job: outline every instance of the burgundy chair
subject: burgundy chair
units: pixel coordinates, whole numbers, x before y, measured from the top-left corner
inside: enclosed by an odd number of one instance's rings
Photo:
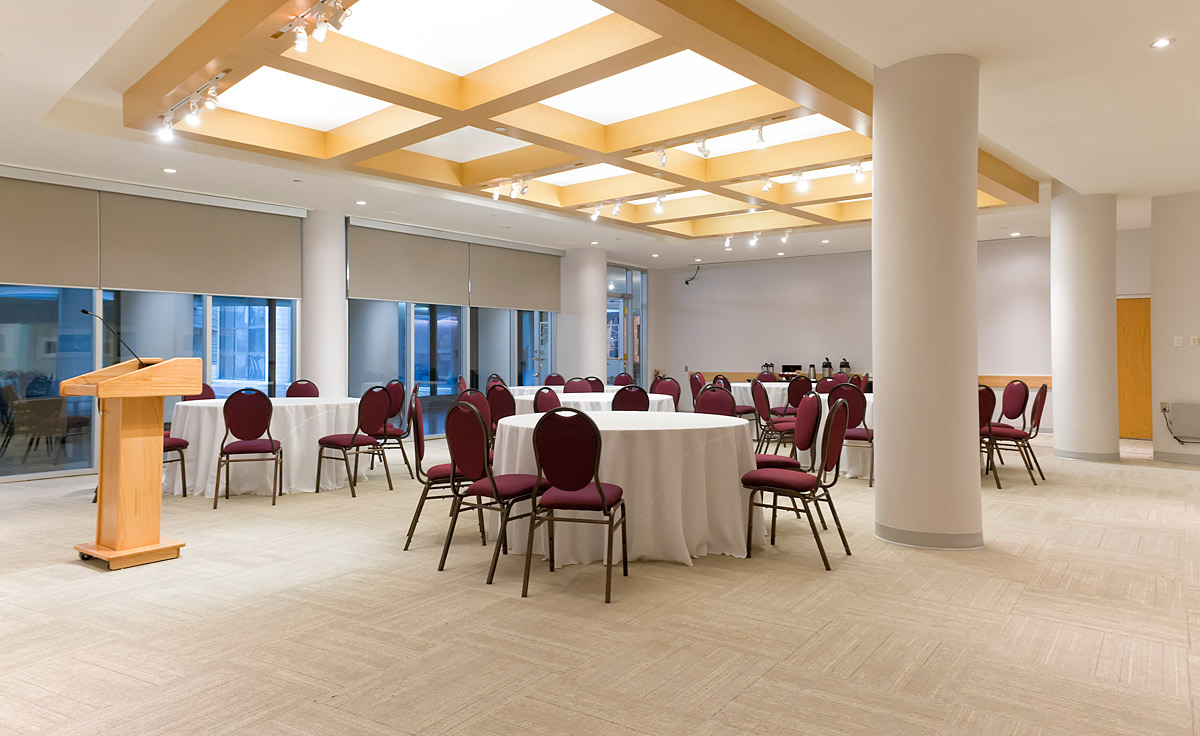
[[[694,407],[699,395],[705,385],[704,378],[702,374],[698,372],[689,373],[689,385]]]
[[[634,383],[633,377],[628,372],[621,372],[613,379],[613,385],[618,386],[623,386],[630,385]]]
[[[163,454],[175,453],[176,457],[168,460],[165,456],[163,460],[164,465],[177,462],[181,465],[180,469],[182,489],[182,496],[187,498],[186,460],[185,462],[184,451],[190,446],[186,439],[172,437],[165,435],[163,441]]]
[[[511,515],[514,504],[531,499],[535,488],[545,489],[549,486],[536,475],[522,474],[494,475],[488,450],[492,440],[486,421],[473,404],[460,400],[449,411],[445,420],[446,439],[455,473],[455,481],[452,486],[453,500],[449,524],[438,569],[443,571],[459,514],[465,508],[475,508],[480,515],[485,509],[500,512],[500,522],[486,582],[491,585],[502,548],[507,555],[507,525],[509,521],[527,517],[529,513]],[[487,543],[484,532],[483,545]]]
[[[595,393],[603,393],[605,390],[605,384],[603,380],[594,376],[590,376],[585,379],[590,388],[591,391]]]
[[[839,384],[849,382],[849,374],[842,372],[838,372],[833,375],[833,378],[838,381]]]
[[[586,379],[577,377],[567,380],[564,386],[564,393],[592,393],[592,388]]]
[[[566,382],[563,376],[557,373],[552,373],[546,376],[544,383],[545,386],[560,386],[565,384]]]
[[[546,387],[542,387],[535,393],[533,403],[534,413],[544,413],[553,409],[561,406],[561,402],[558,393],[551,388]]]
[[[731,383],[727,377],[722,374],[717,374],[713,380],[713,385],[724,389],[732,393]],[[741,417],[747,415],[752,416],[757,413],[753,405],[735,405],[735,416]]]
[[[830,494],[830,489],[836,484],[839,474],[840,457],[849,411],[844,400],[837,400],[832,405],[825,421],[820,465],[815,475],[795,470],[775,468],[756,469],[742,476],[742,485],[750,491],[746,547],[747,558],[752,557],[754,507],[772,509],[770,543],[774,543],[778,510],[791,511],[795,509],[779,506],[780,496],[801,502],[826,570],[831,568],[812,513],[809,507],[810,502],[819,509],[820,502],[826,503],[834,520],[846,554],[852,554]],[[770,504],[764,501],[768,492],[772,497]],[[756,494],[762,499],[756,503]]]
[[[327,455],[326,452],[339,453],[348,473],[351,496],[356,498],[356,481],[360,455],[365,452],[371,456],[379,458],[384,467],[389,489],[394,489],[385,451],[375,436],[383,432],[390,414],[391,400],[387,390],[381,386],[372,386],[360,398],[358,409],[358,421],[354,432],[328,435],[319,439],[315,489],[318,494],[320,490],[321,467],[324,459],[337,460],[339,455]],[[352,471],[349,458],[352,453],[355,459]]]
[[[866,377],[864,373],[859,375],[853,375],[849,377],[848,382],[853,385],[854,385],[862,391],[865,391],[866,385]]]
[[[763,371],[765,372],[761,372],[757,375],[755,380],[769,382],[774,382],[778,380],[776,374],[769,372]]]
[[[1022,381],[1018,379],[1014,379],[1005,386],[1001,399],[1001,418],[1006,419],[1010,423],[998,422],[993,422],[994,426],[1005,428],[1014,428],[1015,420],[1021,419],[1021,430],[1026,429],[1025,410],[1028,404],[1029,392],[1028,386]]]
[[[393,445],[399,448],[411,478],[416,478],[406,452],[403,440],[408,438],[411,430],[409,426],[405,421],[404,411],[406,400],[406,393],[404,383],[396,378],[387,383],[384,387],[388,394],[389,400],[389,418],[396,418],[396,423],[387,422],[380,433],[372,435],[382,447],[386,448]],[[374,456],[372,456],[372,468]]]
[[[614,395],[612,402],[612,411],[649,411],[650,401],[649,396],[643,388],[635,385],[621,387]]]
[[[490,429],[493,433],[499,421],[506,417],[514,416],[516,412],[515,400],[509,389],[502,383],[490,385],[486,395],[491,415],[491,425]]]
[[[491,405],[486,395],[475,389],[465,389],[458,394],[457,401],[465,401],[473,405],[480,413],[489,427],[493,426],[491,412]]]
[[[715,385],[708,385],[701,390],[694,408],[694,413],[717,415],[732,417],[736,417],[736,402],[729,390]]]
[[[984,474],[993,473],[997,489],[1002,487],[994,461],[996,453],[996,446],[991,418],[994,414],[996,405],[996,396],[990,387],[980,384],[978,388],[979,398],[979,416],[980,450],[986,456]]]
[[[294,381],[290,384],[286,391],[285,397],[299,397],[314,398],[319,397],[319,391],[316,384],[306,379],[302,379]]]
[[[488,378],[486,383],[487,387],[489,387],[494,384],[498,383],[502,385],[506,385],[504,379],[497,373],[491,373]]]
[[[418,396],[418,386],[414,386],[409,402],[408,421],[413,440],[417,479],[424,485],[412,518],[403,550],[409,549],[425,502],[430,499],[451,499],[455,497],[453,490],[455,476],[453,463],[445,463],[432,466],[426,471],[423,467],[425,451],[423,412]],[[481,508],[477,512],[480,532],[486,545],[486,532]],[[435,493],[431,495],[431,491],[450,491],[445,493]]]
[[[788,383],[788,388],[785,406],[771,407],[771,413],[776,416],[783,417],[794,415],[800,399],[811,390],[811,383],[807,377],[801,376],[791,379]]]
[[[623,574],[628,577],[628,560],[626,530],[626,513],[622,487],[600,481],[599,472],[601,449],[601,435],[594,421],[584,413],[574,409],[561,407],[544,414],[534,429],[533,442],[539,482],[534,494],[528,536],[522,597],[527,597],[535,529],[541,524],[550,522],[547,546],[550,571],[554,571],[554,548],[553,523],[579,523],[604,524],[607,528],[606,581],[605,602],[611,602],[612,551],[615,529],[620,526]],[[596,512],[602,517],[555,516],[555,511]],[[549,486],[543,489],[542,480]]]
[[[655,374],[652,379],[649,389],[649,393],[654,393],[656,388],[660,382],[664,379],[664,376],[660,374]]]
[[[813,391],[800,398],[793,420],[794,424],[792,430],[792,452],[787,456],[770,453],[756,454],[756,467],[761,468],[778,468],[809,471],[816,467],[816,441],[820,424],[823,403],[820,396]],[[810,458],[807,467],[799,461],[799,452],[810,452]]]
[[[1033,466],[1037,467],[1038,473],[1044,481],[1044,474],[1029,441],[1038,434],[1047,393],[1047,386],[1043,383],[1035,396],[1030,413],[1030,420],[1027,428],[1022,429],[995,423],[990,424],[991,441],[997,458],[1002,451],[1015,451],[1021,456],[1033,484],[1038,485],[1033,473]]]
[[[829,377],[831,378],[823,378],[818,381],[816,385],[815,392],[823,394],[827,394],[836,386],[842,383],[835,378]]]
[[[678,407],[681,394],[681,389],[679,384],[674,378],[666,377],[662,377],[655,386],[650,389],[650,394],[665,395],[672,397],[674,410],[678,411]]]
[[[202,388],[199,394],[181,397],[183,401],[187,401],[211,399],[215,399],[216,395],[214,390],[208,383],[203,383]]]
[[[272,505],[275,505],[279,488],[282,484],[282,444],[271,436],[270,425],[273,409],[270,399],[258,389],[244,388],[233,393],[224,401],[223,414],[226,428],[219,453],[213,507],[217,508],[220,494],[221,472],[223,467],[225,473],[226,499],[228,499],[230,464],[234,462],[263,462],[269,460],[274,463],[272,475]],[[234,441],[229,441],[230,434],[234,437]],[[261,457],[270,454],[270,458]]]
[[[845,439],[848,446],[862,447],[870,449],[870,460],[869,487],[873,487],[874,459],[874,449],[873,445],[874,433],[865,422],[867,403],[865,395],[859,388],[850,383],[842,383],[832,389],[827,396],[830,404],[840,399],[846,401],[848,408],[848,426]]]
[[[458,378],[458,389],[460,393],[463,391],[467,390],[468,386],[467,382],[464,376],[460,375]]]
[[[789,439],[794,429],[795,421],[792,417],[786,418],[776,417],[771,414],[768,395],[761,381],[756,379],[751,381],[751,392],[758,424],[759,436],[755,454],[763,453],[773,440],[776,444],[776,455],[779,447],[785,439]]]

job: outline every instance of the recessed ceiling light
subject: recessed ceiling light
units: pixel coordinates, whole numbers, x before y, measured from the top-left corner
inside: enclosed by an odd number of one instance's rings
[[[366,205],[366,202],[361,200],[359,200],[354,203],[357,205],[361,205],[359,206]]]
[[[506,128],[502,126],[498,126],[493,129],[497,132],[505,132]]]
[[[696,258],[695,257],[694,262],[700,262],[703,260],[700,258]]]
[[[659,254],[652,254],[653,259],[654,258],[658,258],[659,256]]]
[[[1176,42],[1175,38],[1162,37],[1156,40],[1151,45],[1151,47],[1157,49],[1165,48]]]
[[[822,240],[821,243],[823,244],[827,244],[831,242],[828,240]]]
[[[783,256],[786,254],[783,252],[779,252],[778,251],[777,256]]]
[[[164,168],[162,169],[163,173],[172,174],[178,173],[177,172],[177,170],[173,168]]]
[[[1022,233],[1018,232],[1011,232],[1009,237],[1020,237]]]
[[[591,241],[590,244],[593,245],[598,245],[598,241]]]

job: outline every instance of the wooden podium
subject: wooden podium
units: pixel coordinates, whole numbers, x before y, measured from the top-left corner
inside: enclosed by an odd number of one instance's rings
[[[159,536],[162,493],[164,396],[196,395],[202,390],[202,358],[179,358],[165,361],[152,358],[125,362],[60,382],[61,396],[90,396],[98,398],[100,415],[100,447],[96,542],[74,545],[82,559],[98,558],[106,561],[110,570],[176,558],[184,543]]]

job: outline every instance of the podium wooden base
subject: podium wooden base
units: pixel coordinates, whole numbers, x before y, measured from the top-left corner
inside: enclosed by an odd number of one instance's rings
[[[104,560],[110,570],[114,570],[166,560],[178,558],[180,549],[185,543],[161,537],[158,544],[120,550],[114,550],[94,543],[84,543],[75,545],[74,549],[78,551],[81,559],[94,558]]]

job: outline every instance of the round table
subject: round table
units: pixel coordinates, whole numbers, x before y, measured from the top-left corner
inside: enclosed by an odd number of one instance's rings
[[[314,492],[319,438],[330,434],[353,432],[356,428],[359,398],[298,398],[276,397],[271,399],[273,409],[270,428],[272,436],[281,443],[283,451],[283,493]],[[171,424],[171,435],[189,441],[189,447],[184,451],[189,481],[189,495],[211,497],[215,487],[218,456],[225,430],[223,412],[224,398],[178,402],[174,407]],[[233,462],[230,472],[230,494],[270,495],[272,462]],[[339,488],[349,483],[343,464],[339,461],[322,463],[321,489]],[[177,495],[181,493],[176,466],[168,464],[163,491]],[[359,471],[364,480],[367,463],[362,462]]]
[[[617,392],[605,393],[559,393],[560,406],[572,408],[587,412],[607,412],[612,410],[612,403]],[[655,394],[649,394],[650,403],[649,412],[671,412],[675,411],[674,402],[670,396]],[[529,414],[533,413],[534,396],[530,395],[515,398],[517,414]]]
[[[561,395],[564,394],[564,386],[557,385],[555,386],[508,386],[510,393],[516,398],[527,396],[532,397],[542,388],[550,388]],[[614,393],[622,387],[614,386],[606,385],[603,393]]]
[[[789,384],[785,382],[762,382],[762,386],[766,389],[770,406],[778,407],[787,405],[788,389]],[[750,382],[731,382],[730,389],[738,405],[754,406]]]
[[[741,476],[755,467],[749,422],[743,419],[675,412],[604,412],[590,415],[602,434],[602,449],[599,474],[601,481],[622,486],[628,515],[628,548],[630,560],[665,560],[691,565],[691,558],[712,554],[745,557],[747,493],[741,486]],[[536,472],[532,441],[533,430],[541,415],[519,415],[500,420],[497,432],[493,468],[497,474]],[[565,564],[586,563],[604,559],[606,532],[603,525],[569,524],[556,525],[556,561]],[[526,519],[509,523],[509,548],[524,553],[528,531]],[[535,552],[545,554],[545,526],[535,536]],[[765,532],[760,509],[756,509],[755,529]],[[493,528],[497,516],[489,514]]]

